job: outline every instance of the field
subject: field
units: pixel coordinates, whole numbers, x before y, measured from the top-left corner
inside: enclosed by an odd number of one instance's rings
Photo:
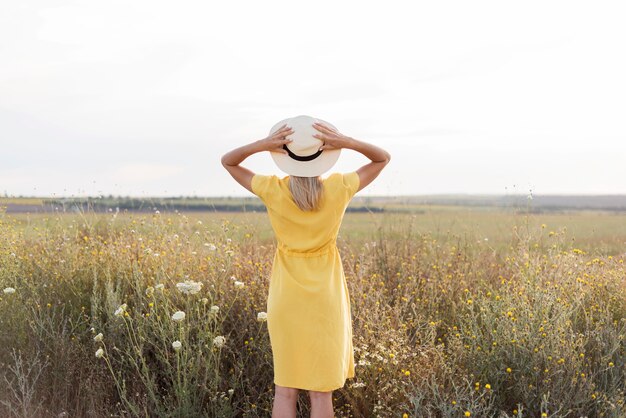
[[[625,417],[626,343],[626,213],[618,211],[535,212],[487,207],[415,205],[405,212],[347,213],[338,240],[351,298],[357,375],[333,395],[336,417],[580,417]],[[0,416],[73,416],[270,417],[273,397],[272,355],[263,315],[275,242],[265,212],[158,212],[146,213],[0,214],[0,321]],[[308,416],[309,408],[306,392],[300,393],[298,416]]]

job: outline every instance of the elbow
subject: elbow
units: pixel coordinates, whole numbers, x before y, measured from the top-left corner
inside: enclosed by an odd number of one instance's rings
[[[223,155],[221,158],[221,164],[224,165],[222,166],[226,168],[230,165],[226,162],[226,155]]]

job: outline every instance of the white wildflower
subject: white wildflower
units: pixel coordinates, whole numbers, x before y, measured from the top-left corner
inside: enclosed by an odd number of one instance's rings
[[[12,287],[8,287],[4,289],[4,293],[6,294],[10,294],[15,293],[16,290]]]
[[[158,284],[155,286],[155,290],[156,289],[162,290],[164,288],[164,284]]]
[[[257,321],[259,322],[263,322],[267,320],[267,313],[265,312],[259,312],[257,315]]]
[[[98,358],[104,357],[103,356],[104,354],[104,350],[101,348],[100,348],[95,352],[95,356]]]
[[[189,294],[193,294],[198,293],[201,289],[203,285],[203,283],[189,280],[185,280],[184,282],[177,283],[176,286],[179,291],[183,293]]]
[[[115,316],[123,316],[126,311],[127,305],[125,302],[124,304],[120,305],[116,311],[114,312]]]
[[[172,343],[173,350],[174,349],[176,351],[180,350],[182,343],[179,341],[177,340]]]
[[[220,348],[224,346],[225,342],[225,337],[223,336],[218,336],[213,339],[213,343],[216,347]]]
[[[234,285],[235,285],[236,288],[243,288],[245,286],[243,282],[239,281],[235,281]]]
[[[208,302],[208,298],[204,297],[206,298],[202,298],[201,301],[205,306]]]
[[[210,312],[213,314],[217,314],[219,310],[219,306],[215,305],[213,305],[212,307],[211,305]]]
[[[210,249],[208,250],[214,251],[218,248],[212,243],[205,243],[204,245]]]
[[[228,391],[229,395],[232,395],[234,393],[234,389],[229,389]]]
[[[181,311],[176,311],[172,316],[172,320],[177,321],[181,321],[185,319],[185,312]]]
[[[101,342],[103,339],[103,335],[104,334],[100,333],[98,334],[93,338],[95,342]]]

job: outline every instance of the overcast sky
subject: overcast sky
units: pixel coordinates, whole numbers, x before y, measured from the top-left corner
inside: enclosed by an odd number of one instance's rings
[[[393,159],[376,181],[359,193],[363,195],[396,195],[450,193],[616,194],[626,192],[626,43],[625,6],[619,2],[561,1],[488,2],[246,1],[19,1],[0,2],[0,194],[49,196],[145,195],[252,196],[221,167],[220,158],[228,150],[267,136],[271,127],[281,119],[304,114],[327,120],[345,134],[380,146],[389,151]],[[258,173],[283,175],[267,152],[250,157],[241,164]],[[353,171],[369,160],[351,150],[344,150],[333,171]]]

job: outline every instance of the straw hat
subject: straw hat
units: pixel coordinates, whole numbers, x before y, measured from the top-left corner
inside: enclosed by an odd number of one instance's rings
[[[274,161],[279,168],[286,173],[294,176],[307,177],[316,177],[326,172],[335,164],[339,157],[341,149],[323,150],[318,149],[323,145],[323,141],[313,136],[313,135],[322,133],[313,127],[313,123],[318,122],[335,129],[337,129],[334,125],[323,120],[304,115],[294,117],[282,120],[274,125],[270,132],[270,136],[285,124],[293,129],[293,133],[285,137],[293,140],[282,147],[288,151],[288,154],[273,152],[270,153]]]

